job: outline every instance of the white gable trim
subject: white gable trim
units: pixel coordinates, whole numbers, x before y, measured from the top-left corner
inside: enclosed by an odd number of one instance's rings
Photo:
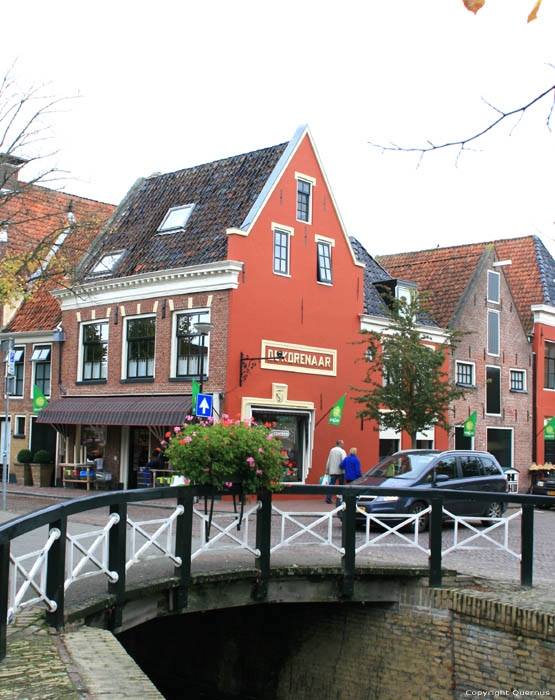
[[[360,331],[373,331],[379,333],[392,333],[390,326],[390,321],[386,317],[376,316],[372,316],[364,314],[360,316]],[[431,327],[418,324],[417,328],[422,340],[441,345],[447,341],[447,332],[440,327]]]

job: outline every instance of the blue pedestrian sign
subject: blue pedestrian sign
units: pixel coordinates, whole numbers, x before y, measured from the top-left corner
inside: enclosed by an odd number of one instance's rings
[[[212,414],[213,400],[213,396],[211,395],[199,393],[196,398],[195,412],[198,417],[210,417]]]

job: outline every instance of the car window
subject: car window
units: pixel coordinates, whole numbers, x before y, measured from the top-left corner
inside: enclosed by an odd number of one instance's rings
[[[493,461],[493,460],[487,457],[480,457],[481,460],[484,474],[490,476],[499,476],[500,474],[499,468],[497,466]]]
[[[443,458],[436,463],[435,468],[436,475],[446,475],[450,479],[454,479],[458,477],[457,470],[456,457],[447,457]]]
[[[435,454],[428,454],[409,453],[407,454],[395,454],[388,457],[367,472],[366,476],[393,478],[413,479],[420,475],[430,463]]]
[[[463,478],[469,478],[478,477],[482,476],[482,472],[480,458],[476,456],[472,456],[463,456],[459,459],[461,459],[462,474]]]

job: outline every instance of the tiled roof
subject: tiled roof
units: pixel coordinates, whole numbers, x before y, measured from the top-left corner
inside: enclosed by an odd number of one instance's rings
[[[383,316],[387,315],[385,303],[376,288],[375,283],[383,281],[391,281],[393,278],[368,252],[356,238],[350,237],[351,244],[353,248],[357,260],[365,264],[364,275],[364,313],[370,315]]]
[[[494,246],[499,260],[511,260],[511,264],[502,267],[509,285],[525,330],[530,331],[532,327],[531,305],[540,303],[553,304],[555,300],[555,262],[541,241],[534,235],[519,238],[495,240],[495,241],[391,255],[379,256],[378,260],[391,274],[404,279],[417,282],[420,289],[429,292],[428,303],[432,317],[442,326],[448,324],[456,310],[459,301],[481,256],[488,245]]]
[[[110,275],[120,277],[146,272],[225,260],[227,256],[227,228],[240,227],[288,144],[271,147],[139,181],[123,201],[115,215],[113,225],[100,236],[91,247],[81,274],[85,278],[104,255],[121,250],[127,251]],[[194,203],[194,208],[183,230],[165,234],[157,234],[158,228],[170,208]]]

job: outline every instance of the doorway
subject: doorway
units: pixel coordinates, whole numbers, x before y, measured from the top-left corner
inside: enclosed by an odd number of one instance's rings
[[[149,428],[142,426],[131,426],[129,438],[129,457],[127,487],[129,489],[134,489],[138,487],[138,481],[139,469],[147,464],[150,460],[150,456],[152,449],[151,442],[152,438]]]

